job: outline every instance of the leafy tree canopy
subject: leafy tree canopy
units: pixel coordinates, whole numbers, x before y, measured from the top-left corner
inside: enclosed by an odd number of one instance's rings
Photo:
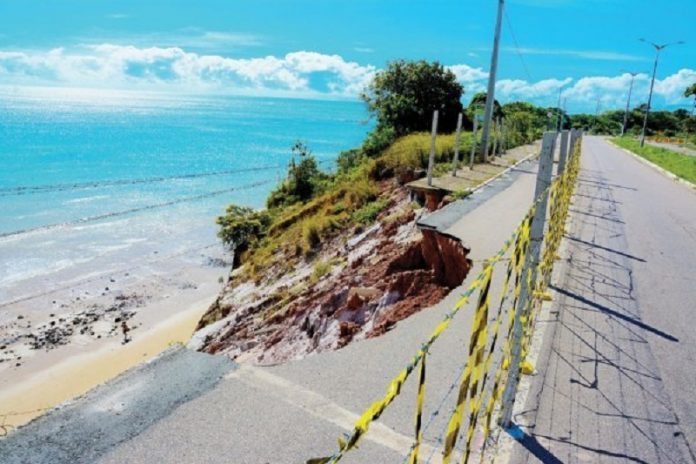
[[[367,103],[369,111],[377,117],[378,130],[387,127],[392,128],[397,136],[418,131],[428,131],[431,127],[433,110],[439,109],[439,132],[450,132],[455,129],[458,114],[462,109],[461,98],[464,90],[453,72],[445,68],[439,62],[413,61],[400,60],[389,63],[385,70],[378,72],[361,97]]]
[[[467,112],[472,119],[473,119],[475,113],[484,111],[486,102],[487,94],[486,92],[480,92],[475,94],[470,103],[467,109]],[[497,99],[494,99],[493,108],[493,115],[492,115],[494,119],[501,118],[504,116],[504,111]]]
[[[225,215],[217,218],[216,222],[220,227],[218,235],[224,243],[235,251],[235,261],[238,262],[242,253],[250,248],[254,243],[262,238],[271,222],[271,217],[266,210],[258,211],[251,208],[232,204],[227,207]]]
[[[687,97],[692,96],[696,96],[696,82],[694,83],[688,87],[686,89],[684,92],[684,96]]]

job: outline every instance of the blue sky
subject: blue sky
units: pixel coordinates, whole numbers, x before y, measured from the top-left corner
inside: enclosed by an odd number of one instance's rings
[[[202,0],[192,1],[0,0],[0,85],[116,88],[330,98],[354,98],[366,82],[388,61],[401,58],[437,60],[453,68],[470,95],[485,87],[497,2],[493,0]],[[598,99],[602,108],[618,107],[624,102],[629,79],[624,70],[644,72],[636,78],[635,103],[645,100],[654,53],[651,47],[636,40],[642,36],[658,42],[685,40],[686,44],[667,48],[661,55],[655,105],[668,108],[688,107],[689,102],[679,96],[684,86],[696,80],[696,2],[692,0],[662,0],[657,7],[650,0],[507,0],[497,94],[504,101],[521,99],[552,107],[562,86],[569,111],[594,111]]]

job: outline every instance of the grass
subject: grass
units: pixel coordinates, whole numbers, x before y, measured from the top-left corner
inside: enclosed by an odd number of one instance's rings
[[[381,159],[387,167],[395,168],[400,166],[417,167],[423,168],[427,167],[430,150],[431,138],[431,133],[421,132],[400,137],[382,153]],[[436,163],[449,163],[451,167],[454,150],[455,134],[439,134],[436,139],[435,159]],[[462,132],[460,139],[460,160],[469,153],[472,141],[472,134],[469,132]]]
[[[387,199],[378,199],[366,204],[362,207],[354,212],[352,216],[353,219],[357,224],[366,225],[372,224],[376,219],[380,212],[384,210],[388,206],[389,202]]]
[[[696,157],[686,155],[663,148],[650,145],[646,145],[641,148],[638,140],[631,138],[624,137],[622,138],[613,138],[612,142],[663,168],[679,177],[692,183],[696,183]]]

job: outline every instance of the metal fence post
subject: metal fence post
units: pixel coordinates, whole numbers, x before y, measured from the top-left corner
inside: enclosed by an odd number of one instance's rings
[[[473,170],[474,163],[474,159],[477,145],[477,124],[478,126],[476,115],[474,115],[471,150],[470,153],[469,166],[470,170]]]
[[[569,131],[565,130],[561,132],[559,161],[557,171],[558,175],[562,174],[565,168],[568,152],[569,152],[568,145]]]
[[[432,187],[432,173],[434,162],[436,146],[436,140],[438,121],[438,109],[433,112],[432,126],[431,135],[431,142],[429,160],[427,172],[427,185]]]
[[[453,166],[452,175],[456,177],[456,173],[458,166],[459,162],[459,158],[460,140],[462,123],[463,117],[462,113],[459,113],[457,123],[455,139],[454,144],[454,151]]]
[[[534,196],[536,207],[531,227],[529,248],[522,272],[521,290],[515,310],[511,359],[509,366],[507,383],[502,398],[502,409],[500,423],[505,429],[511,425],[513,407],[520,375],[520,367],[522,360],[522,342],[524,329],[521,319],[522,314],[527,305],[527,301],[531,300],[536,280],[536,273],[540,260],[549,192],[548,188],[551,183],[553,167],[554,151],[556,132],[545,132],[543,139]],[[525,278],[528,274],[532,275],[530,279]]]

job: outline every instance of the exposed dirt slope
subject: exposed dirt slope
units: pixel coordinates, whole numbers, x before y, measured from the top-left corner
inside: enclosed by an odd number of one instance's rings
[[[233,278],[204,317],[191,344],[211,354],[223,352],[234,358],[260,364],[270,364],[303,357],[309,353],[340,348],[354,340],[381,335],[399,321],[438,302],[453,288],[461,283],[472,265],[467,256],[469,251],[457,239],[429,231],[421,232],[416,225],[417,216],[423,210],[414,210],[403,188],[390,181],[382,184],[380,197],[386,199],[389,206],[380,213],[375,224],[365,230],[353,228],[342,231],[321,245],[321,250],[312,259],[287,255],[286,260],[297,260],[291,271],[267,272],[264,279],[243,281]]]

